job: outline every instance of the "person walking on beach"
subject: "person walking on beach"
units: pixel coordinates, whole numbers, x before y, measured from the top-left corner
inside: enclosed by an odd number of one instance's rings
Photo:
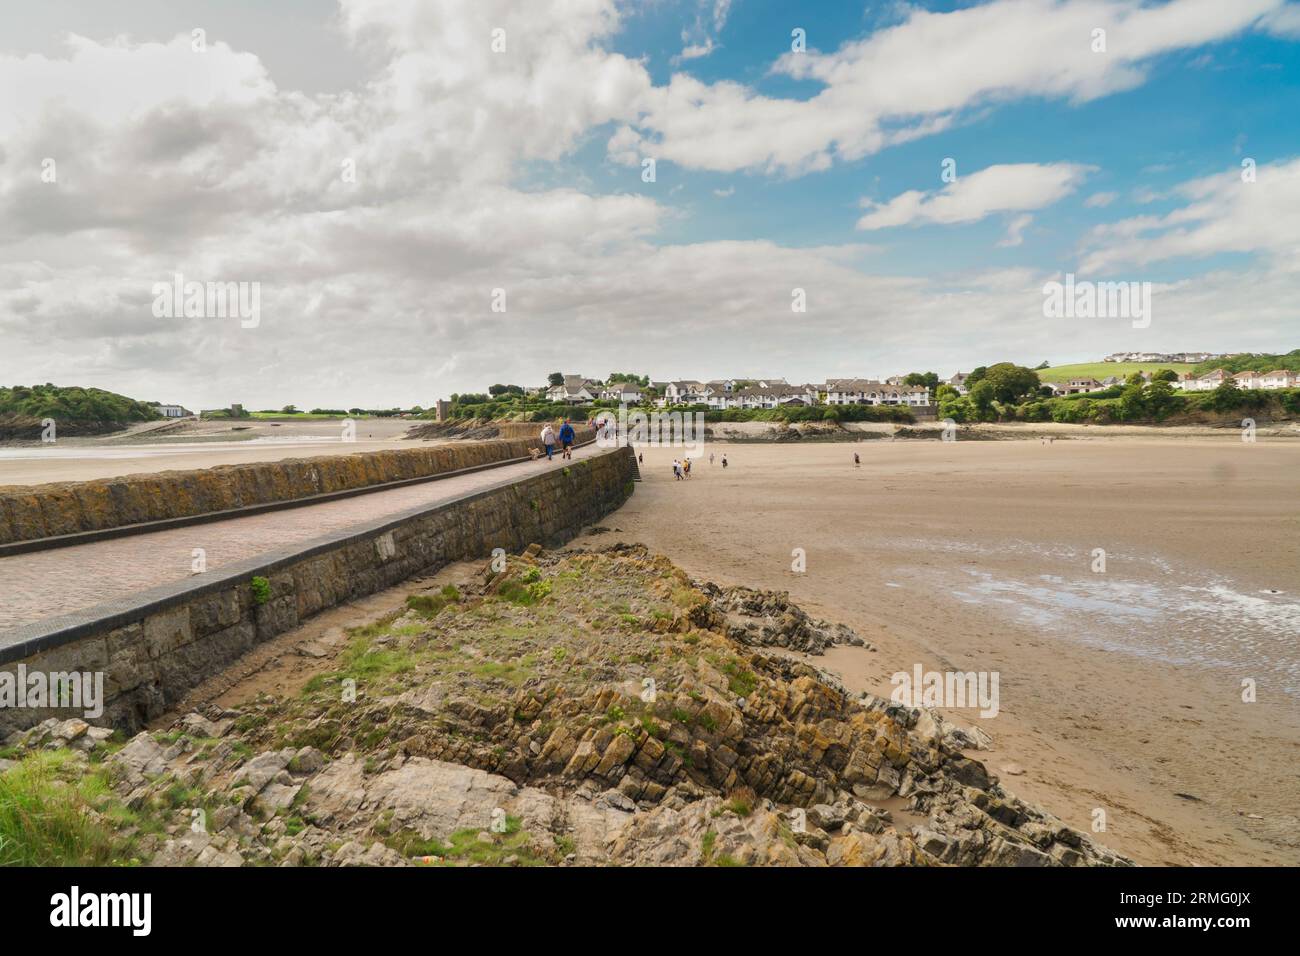
[[[562,457],[565,459],[571,459],[571,449],[575,436],[574,428],[566,418],[562,425],[559,433],[559,437],[562,447]]]
[[[689,479],[690,475],[691,461],[689,458],[686,458],[683,463],[683,475],[684,479]]]
[[[672,464],[675,480],[682,480],[681,467],[680,462],[676,459],[674,459]]]
[[[855,468],[860,467],[860,457],[856,451],[853,455]]]
[[[721,460],[721,464],[724,469],[727,468],[728,464],[727,458],[724,453]]]
[[[548,421],[541,432],[541,441],[545,448],[546,454],[548,461],[553,460],[553,453],[556,440],[555,432],[551,424]]]
[[[714,460],[715,456],[712,452],[709,457],[709,462],[711,466],[714,464]]]

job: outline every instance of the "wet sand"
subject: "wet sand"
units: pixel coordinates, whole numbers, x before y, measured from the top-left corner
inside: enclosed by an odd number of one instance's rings
[[[1092,830],[1097,808],[1105,812],[1106,830],[1097,838],[1145,864],[1300,864],[1300,447],[1289,441],[1245,443],[1233,438],[975,442],[875,442],[859,444],[711,445],[695,463],[690,482],[674,482],[669,463],[682,449],[645,449],[642,481],[630,502],[603,523],[618,530],[578,540],[574,546],[636,540],[664,553],[694,575],[715,581],[786,590],[817,615],[847,623],[880,649],[839,648],[813,661],[838,673],[850,687],[889,696],[891,673],[924,669],[999,672],[1001,713],[983,720],[974,709],[945,711],[964,725],[977,725],[994,736],[993,750],[977,754],[1011,791],[1047,808],[1078,829]],[[1256,682],[1257,702],[1243,703],[1242,679]],[[791,571],[795,548],[806,552],[806,571]],[[727,454],[730,468],[707,464],[708,453]],[[1097,573],[1095,549],[1105,549],[1105,570]]]

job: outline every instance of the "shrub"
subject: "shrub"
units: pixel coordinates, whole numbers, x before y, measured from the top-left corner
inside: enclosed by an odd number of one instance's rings
[[[269,580],[261,576],[254,576],[250,582],[253,599],[256,605],[264,605],[271,598],[271,590]]]

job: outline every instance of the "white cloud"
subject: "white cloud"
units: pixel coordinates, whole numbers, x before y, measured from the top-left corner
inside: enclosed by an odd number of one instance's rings
[[[1300,3],[1293,2],[1272,11],[1262,19],[1262,23],[1266,30],[1275,35],[1286,38],[1300,38]]]
[[[1092,167],[1074,164],[1029,164],[994,165],[970,174],[960,175],[957,180],[934,192],[911,191],[903,193],[886,203],[880,204],[862,201],[869,212],[858,220],[857,229],[868,230],[926,223],[954,224],[974,222],[995,213],[1042,209],[1076,190]]]
[[[1141,265],[1181,258],[1203,258],[1222,253],[1258,253],[1275,260],[1300,258],[1300,157],[1256,167],[1256,182],[1244,182],[1240,166],[1178,185],[1171,193],[1187,203],[1167,215],[1129,218],[1094,228],[1083,241],[1088,253],[1081,268],[1101,273],[1126,265]]]
[[[1109,206],[1118,197],[1118,193],[1102,191],[1094,194],[1090,196],[1084,201],[1084,205],[1089,208],[1103,208]]]
[[[1009,222],[1006,236],[998,243],[998,247],[1017,247],[1023,244],[1023,232],[1032,222],[1032,215],[1025,214],[1016,217]]]
[[[909,7],[905,21],[828,53],[786,53],[775,63],[774,72],[822,84],[820,92],[804,100],[769,97],[734,81],[705,84],[685,74],[674,75],[667,86],[645,90],[632,134],[653,144],[654,153],[684,167],[729,172],[755,168],[795,175],[862,158],[888,146],[946,128],[970,110],[1028,96],[1084,102],[1141,85],[1148,61],[1164,52],[1195,47],[1235,35],[1278,8],[1284,0],[1173,0],[1155,7],[1140,0],[999,0],[942,14]],[[1092,30],[1107,29],[1107,53],[1092,52]]]
[[[1055,22],[1060,12],[1039,1],[995,4],[988,52],[955,37],[952,57],[974,56],[975,96],[952,107],[956,65],[944,57],[935,76],[895,59],[954,15],[913,15],[871,51],[900,72],[898,93],[861,86],[878,73],[859,50],[814,57],[832,95],[821,105],[761,97],[739,84],[700,84],[682,75],[656,91],[643,64],[605,48],[620,26],[615,0],[477,0],[343,0],[339,23],[377,66],[368,82],[346,93],[310,95],[279,89],[260,60],[210,37],[207,54],[192,54],[186,36],[159,42],[71,40],[64,57],[0,56],[0,381],[82,383],[205,408],[238,400],[257,407],[420,402],[504,380],[528,384],[553,367],[599,374],[629,364],[657,375],[714,376],[735,368],[769,369],[774,354],[790,379],[967,365],[972,355],[1037,361],[1046,355],[1114,351],[1117,326],[1048,327],[1041,319],[1041,276],[1023,268],[944,279],[871,274],[866,244],[793,249],[767,240],[664,245],[661,229],[675,214],[664,193],[645,191],[632,170],[625,190],[602,196],[574,187],[523,188],[520,173],[567,156],[607,123],[615,126],[610,155],[639,163],[642,134],[631,125],[658,102],[671,117],[661,157],[685,143],[698,164],[814,168],[869,145],[929,134],[953,121],[959,108],[1033,90],[1032,69],[992,91],[979,63],[998,53],[1011,6]],[[1155,217],[1118,223],[1088,251],[1153,244],[1177,252],[1179,231],[1201,230],[1245,244],[1251,220],[1278,234],[1262,247],[1272,258],[1248,277],[1218,274],[1180,289],[1180,338],[1133,346],[1248,348],[1295,318],[1284,311],[1300,294],[1300,277],[1284,269],[1286,198],[1236,210],[1212,189],[1190,201],[1210,207],[1204,218],[1181,223]],[[1024,165],[965,174],[956,185],[884,204],[904,221],[963,222],[1008,213],[1008,239],[1023,234],[1025,215],[1078,188],[1083,167]],[[150,310],[152,283],[179,271],[198,280],[262,282],[262,324],[246,331],[233,321],[155,319]],[[1273,324],[1223,330],[1220,317],[1250,314]],[[791,322],[790,291],[808,292],[807,321]],[[508,53],[492,54],[488,41],[493,26],[507,29]],[[58,159],[57,183],[39,181],[43,157]],[[508,290],[508,313],[490,312],[491,290]],[[1271,167],[1260,167],[1260,200],[1277,184]],[[1049,96],[1093,87],[1047,81]],[[355,161],[355,184],[339,175],[343,160]],[[708,6],[709,24],[718,25],[720,4]],[[897,113],[895,95],[919,108]],[[1045,58],[1026,41],[1029,61]]]

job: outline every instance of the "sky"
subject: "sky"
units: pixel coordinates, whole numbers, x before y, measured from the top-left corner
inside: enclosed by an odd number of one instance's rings
[[[934,370],[944,375],[999,361],[1064,364],[1122,351],[1287,351],[1300,345],[1300,3],[1289,0],[997,0],[985,2],[777,2],[773,0],[124,0],[46,0],[0,7],[0,384],[81,384],[190,407],[404,407],[501,383],[541,384],[553,370],[596,377],[623,370],[663,379],[782,377],[795,382]],[[1078,281],[1151,283],[1147,316],[1049,317],[1043,287],[1070,274]],[[164,289],[182,283],[242,284],[257,314],[175,309]]]

